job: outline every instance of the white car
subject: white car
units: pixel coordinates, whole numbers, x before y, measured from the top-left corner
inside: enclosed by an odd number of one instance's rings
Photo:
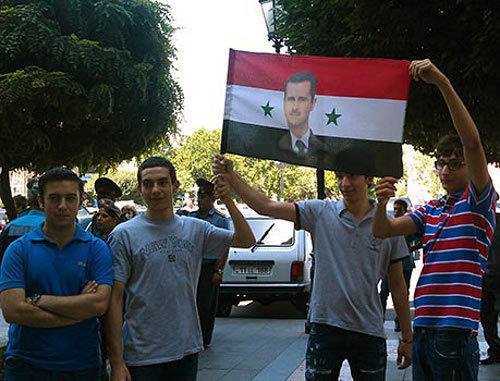
[[[257,241],[256,245],[250,249],[230,248],[228,260],[224,269],[223,281],[220,287],[217,315],[226,317],[230,315],[232,306],[244,300],[252,300],[266,304],[280,300],[290,300],[306,318],[310,294],[311,282],[310,272],[312,263],[312,243],[310,234],[302,230],[296,231],[292,222],[263,216],[246,212],[245,217],[253,231]]]

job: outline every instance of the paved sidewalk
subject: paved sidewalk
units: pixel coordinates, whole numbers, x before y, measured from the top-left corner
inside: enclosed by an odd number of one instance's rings
[[[308,336],[304,332],[304,320],[296,318],[288,303],[282,302],[267,306],[252,305],[237,308],[230,318],[217,318],[212,347],[200,354],[198,380],[203,381],[221,380],[234,381],[252,380],[263,381],[287,381],[304,380],[305,366],[304,356]],[[388,355],[387,380],[411,380],[411,368],[403,371],[397,370],[396,363],[396,355],[398,334],[393,331],[394,326],[392,320],[386,320],[385,325],[388,342]],[[500,380],[500,365],[493,366],[480,366],[479,380]],[[347,362],[344,362],[340,380],[351,380],[350,373]],[[481,356],[485,356],[487,347],[481,331],[479,338],[481,352]],[[392,319],[393,311],[388,311],[388,319]],[[261,319],[257,316],[267,316]]]
[[[393,331],[394,323],[391,321],[385,320],[385,329],[387,337],[387,348],[388,354],[386,378],[388,381],[399,380],[403,380],[407,381],[412,380],[411,371],[411,367],[404,370],[398,370],[396,365],[397,358],[398,334]],[[479,381],[500,380],[500,364],[496,365],[484,366],[480,365],[479,370]],[[293,381],[304,380],[305,368],[305,360],[301,364],[288,379],[288,381]],[[340,376],[340,380],[352,380],[349,367],[347,361],[345,361],[342,368]],[[481,358],[486,356],[486,351],[488,347],[486,343],[481,329],[478,339],[481,353]]]

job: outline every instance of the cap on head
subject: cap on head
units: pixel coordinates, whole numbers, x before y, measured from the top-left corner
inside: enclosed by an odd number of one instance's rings
[[[210,196],[208,197],[213,197],[214,195],[214,184],[211,182],[202,178],[198,178],[195,183],[199,186],[198,194],[204,194]]]
[[[97,179],[94,185],[94,188],[96,192],[98,199],[103,198],[109,198],[116,199],[122,196],[122,191],[118,185],[110,179],[105,177],[102,177]]]

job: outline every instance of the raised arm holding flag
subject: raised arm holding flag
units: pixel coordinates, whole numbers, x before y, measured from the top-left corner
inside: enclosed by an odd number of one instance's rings
[[[437,143],[435,167],[447,195],[438,200],[433,200],[409,215],[389,220],[386,214],[387,201],[395,194],[396,177],[384,177],[375,188],[378,202],[373,221],[373,235],[379,238],[412,234],[419,231],[423,234],[424,266],[415,291],[414,350],[413,380],[434,379],[448,379],[452,373],[465,380],[476,380],[478,375],[479,355],[477,336],[480,308],[482,278],[495,225],[495,209],[496,193],[488,174],[486,159],[477,128],[469,113],[448,79],[430,60],[412,61],[409,70],[414,80],[436,85],[442,94],[450,113],[458,136],[445,136]]]
[[[218,154],[213,163],[214,171],[225,185],[216,185],[216,191],[226,193],[229,185],[252,208],[261,214],[294,222],[297,229],[305,229],[312,234],[315,251],[315,276],[310,305],[310,319],[312,326],[306,354],[306,380],[316,379],[320,374],[332,379],[338,378],[343,360],[348,359],[354,379],[368,377],[373,380],[385,380],[387,356],[382,310],[377,291],[377,283],[388,272],[395,308],[401,322],[402,336],[398,350],[398,364],[400,368],[407,368],[411,362],[411,328],[407,293],[402,271],[401,260],[409,256],[403,236],[383,240],[374,238],[371,232],[371,222],[375,203],[368,198],[368,190],[373,178],[368,176],[336,172],[337,182],[344,198],[338,202],[327,200],[311,200],[289,203],[274,201],[250,186],[234,171],[232,161]],[[346,342],[352,343],[348,348]]]

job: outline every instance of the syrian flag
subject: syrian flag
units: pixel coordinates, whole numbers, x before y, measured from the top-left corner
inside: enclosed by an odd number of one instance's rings
[[[221,151],[251,157],[276,160],[301,165],[356,174],[401,177],[403,173],[402,162],[402,136],[410,79],[408,69],[410,62],[382,59],[363,59],[298,56],[246,52],[231,50],[230,54],[223,127]]]

